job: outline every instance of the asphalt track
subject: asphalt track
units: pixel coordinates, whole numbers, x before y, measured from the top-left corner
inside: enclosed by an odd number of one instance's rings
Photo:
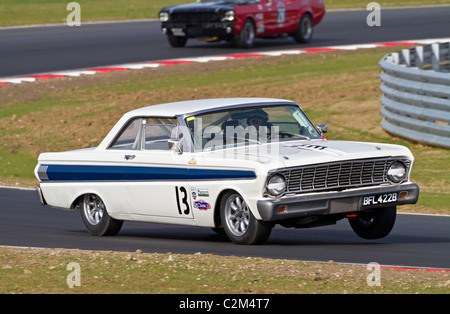
[[[217,234],[209,228],[190,227],[148,223],[125,222],[118,235],[111,237],[97,237],[89,235],[83,226],[79,211],[65,211],[41,205],[38,201],[34,191],[0,188],[0,245],[34,247],[61,248],[72,248],[88,250],[108,250],[133,252],[139,249],[145,252],[192,254],[199,252],[203,254],[212,253],[226,256],[230,255],[328,262],[330,260],[340,263],[357,263],[366,264],[374,262],[384,265],[430,268],[450,269],[450,216],[434,216],[399,214],[393,230],[387,238],[376,240],[364,240],[355,235],[346,220],[340,221],[335,225],[309,229],[288,229],[281,227],[275,228],[265,245],[247,246],[233,244],[226,237]]]
[[[84,23],[79,27],[70,27],[65,25],[24,28],[0,28],[0,77],[103,66],[132,62],[152,61],[199,56],[238,53],[244,51],[233,47],[227,43],[207,43],[190,40],[185,48],[179,49],[171,48],[161,31],[159,21],[146,21],[107,23]],[[381,9],[381,27],[369,27],[366,22],[369,11],[364,10],[342,11],[329,11],[323,21],[315,28],[313,40],[309,44],[297,45],[291,38],[275,40],[258,40],[255,48],[244,52],[328,46],[430,38],[450,37],[450,6],[392,9]]]

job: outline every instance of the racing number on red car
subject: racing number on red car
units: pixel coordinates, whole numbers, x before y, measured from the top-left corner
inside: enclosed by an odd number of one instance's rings
[[[283,3],[278,3],[277,6],[278,9],[277,14],[277,20],[278,26],[282,26],[285,22],[286,16],[286,10]]]
[[[188,194],[186,189],[184,187],[180,187],[179,189],[182,194],[183,192],[183,196],[181,200],[185,207],[184,211],[182,211],[180,201],[178,189],[177,185],[175,188],[177,205],[179,214],[182,215],[183,213],[186,215],[188,215],[190,211],[190,209],[189,205],[187,201]]]

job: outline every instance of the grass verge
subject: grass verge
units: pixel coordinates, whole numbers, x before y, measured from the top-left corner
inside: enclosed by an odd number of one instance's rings
[[[122,293],[203,294],[207,293],[222,294],[316,294],[343,294],[347,293],[370,294],[375,293],[406,294],[447,294],[450,288],[450,273],[420,270],[380,269],[378,274],[373,273],[374,269],[362,266],[335,264],[332,260],[328,264],[308,263],[300,261],[231,256],[227,257],[198,253],[194,255],[143,253],[139,250],[133,253],[48,249],[33,249],[0,247],[0,294],[69,293],[106,293],[111,294]],[[68,267],[69,263],[75,263],[79,271],[79,277],[74,277],[74,268]],[[79,278],[79,285],[70,287],[66,282],[74,283]],[[375,276],[380,281],[367,281]]]
[[[164,7],[169,6],[195,2],[195,0],[154,0],[150,1],[146,0],[77,0],[81,7],[81,22],[126,20],[139,19],[152,19],[156,18],[160,9]],[[67,11],[67,4],[71,1],[57,0],[2,0],[0,4],[0,27],[11,26],[48,24],[61,24],[66,22],[67,16],[71,11]],[[325,2],[327,10],[338,9],[365,9],[369,2],[365,0],[329,0]],[[419,6],[424,5],[423,1],[415,0],[379,0],[378,2],[382,7],[413,6]],[[449,0],[429,0],[425,5],[435,5],[450,4]]]

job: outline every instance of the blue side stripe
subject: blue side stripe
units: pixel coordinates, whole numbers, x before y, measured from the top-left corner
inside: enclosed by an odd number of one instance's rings
[[[237,170],[193,169],[182,168],[160,167],[143,167],[121,166],[95,166],[73,165],[41,165],[48,167],[46,173],[49,181],[142,181],[172,181],[177,180],[181,181],[186,180],[210,180],[233,179],[253,179],[257,177],[254,171]]]

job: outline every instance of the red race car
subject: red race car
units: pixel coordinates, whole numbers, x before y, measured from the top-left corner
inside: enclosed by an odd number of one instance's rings
[[[239,48],[250,48],[254,46],[256,38],[273,38],[290,35],[299,43],[305,43],[311,40],[313,32],[313,27],[321,21],[325,13],[325,8],[323,0],[202,0],[195,3],[163,8],[159,13],[159,17],[162,24],[162,32],[168,36],[169,43],[174,47],[184,47],[189,37],[212,42],[224,40],[235,43]]]

